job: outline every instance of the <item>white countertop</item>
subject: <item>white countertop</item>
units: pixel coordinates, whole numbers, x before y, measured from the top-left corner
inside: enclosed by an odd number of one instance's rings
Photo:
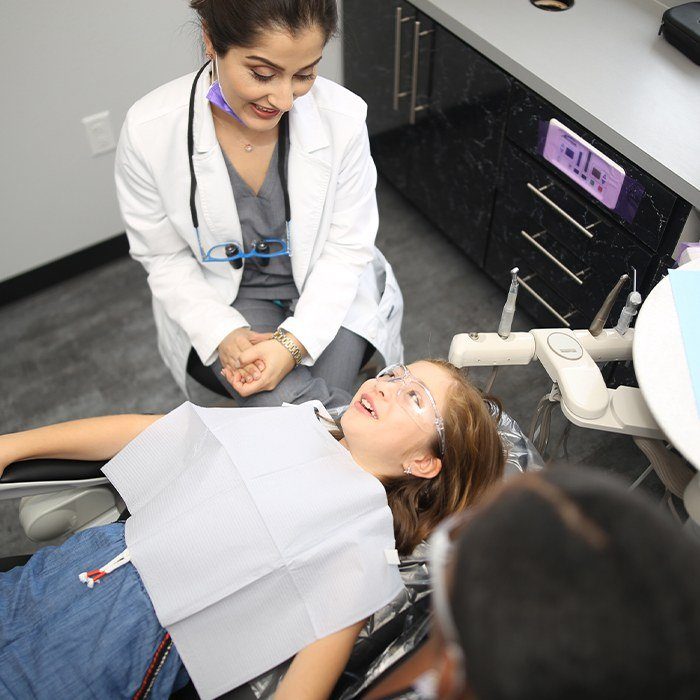
[[[696,207],[700,209],[700,67],[657,35],[663,13],[669,5],[682,4],[682,0],[662,3],[656,0],[577,0],[571,9],[561,12],[548,12],[537,9],[527,0],[410,0],[413,4],[533,90],[542,96]]]
[[[694,467],[700,471],[700,417],[690,376],[680,324],[668,275],[657,284],[642,305],[635,327],[633,346],[633,358],[636,376],[643,396],[654,418],[669,440]],[[691,260],[680,269],[700,271],[700,260]]]

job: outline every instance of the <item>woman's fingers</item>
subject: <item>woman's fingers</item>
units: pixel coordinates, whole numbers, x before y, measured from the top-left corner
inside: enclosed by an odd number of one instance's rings
[[[250,331],[249,339],[252,344],[256,344],[271,339],[273,334],[268,332],[262,333],[264,332],[260,332]]]
[[[253,382],[253,376],[248,372],[248,364],[244,367],[240,367],[238,371],[241,377],[241,381],[244,383]]]
[[[233,372],[227,367],[222,367],[221,374],[228,383],[232,385],[236,382],[236,377],[238,373],[237,371]]]
[[[232,382],[232,386],[239,395],[243,397],[247,397],[260,391],[260,381],[246,382],[240,379],[236,381]]]
[[[237,339],[237,351],[232,358],[233,362],[232,363],[235,368],[241,368],[242,363],[240,358],[241,354],[253,347],[252,343],[246,338],[241,337]]]
[[[241,371],[245,371],[249,377],[248,381],[258,381],[261,377],[261,371],[255,363],[252,363],[245,366]]]
[[[249,328],[238,328],[227,336],[220,344],[218,348],[220,360],[223,366],[229,366],[234,369],[238,367],[237,362],[241,353],[250,348],[252,344],[249,338],[252,332]]]
[[[254,364],[249,364],[244,367],[234,370],[228,367],[224,367],[221,372],[222,376],[238,391],[237,387],[255,382],[260,380],[262,376],[260,369]]]

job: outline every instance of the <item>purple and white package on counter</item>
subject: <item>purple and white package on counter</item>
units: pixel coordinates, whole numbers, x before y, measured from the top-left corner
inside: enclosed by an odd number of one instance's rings
[[[641,183],[627,175],[622,167],[559,121],[554,119],[539,122],[539,151],[543,158],[607,208],[629,223],[633,221],[645,190]]]

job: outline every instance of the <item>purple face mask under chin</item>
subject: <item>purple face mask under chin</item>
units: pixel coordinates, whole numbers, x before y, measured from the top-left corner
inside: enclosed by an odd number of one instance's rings
[[[230,107],[223,96],[219,82],[215,80],[210,87],[206,96],[208,101],[226,113],[232,116],[242,124],[245,124],[241,119]]]

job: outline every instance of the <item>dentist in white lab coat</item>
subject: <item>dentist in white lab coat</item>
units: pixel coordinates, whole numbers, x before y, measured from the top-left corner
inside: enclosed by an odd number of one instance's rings
[[[132,106],[121,131],[115,170],[118,197],[132,256],[145,266],[152,295],[160,352],[178,384],[185,390],[187,359],[192,348],[242,406],[262,406],[319,399],[330,407],[347,402],[364,355],[374,347],[388,365],[402,360],[400,330],[403,308],[401,293],[389,264],[374,245],[377,230],[376,177],[365,124],[366,105],[358,96],[315,73],[325,43],[335,30],[335,2],[327,0],[323,13],[312,17],[320,4],[299,0],[298,15],[290,14],[289,3],[238,0],[232,3],[192,0],[201,20],[207,55],[212,60],[195,80],[195,72],[159,87]],[[236,242],[246,253],[260,237],[284,237],[283,182],[276,167],[287,112],[289,137],[286,174],[290,211],[290,255],[271,259],[265,268],[249,257],[238,270],[228,262],[204,262],[202,252],[218,244]],[[196,179],[195,204],[199,227],[199,242],[191,219],[188,117],[193,94],[192,163]],[[257,5],[256,24],[245,22],[246,5]]]

